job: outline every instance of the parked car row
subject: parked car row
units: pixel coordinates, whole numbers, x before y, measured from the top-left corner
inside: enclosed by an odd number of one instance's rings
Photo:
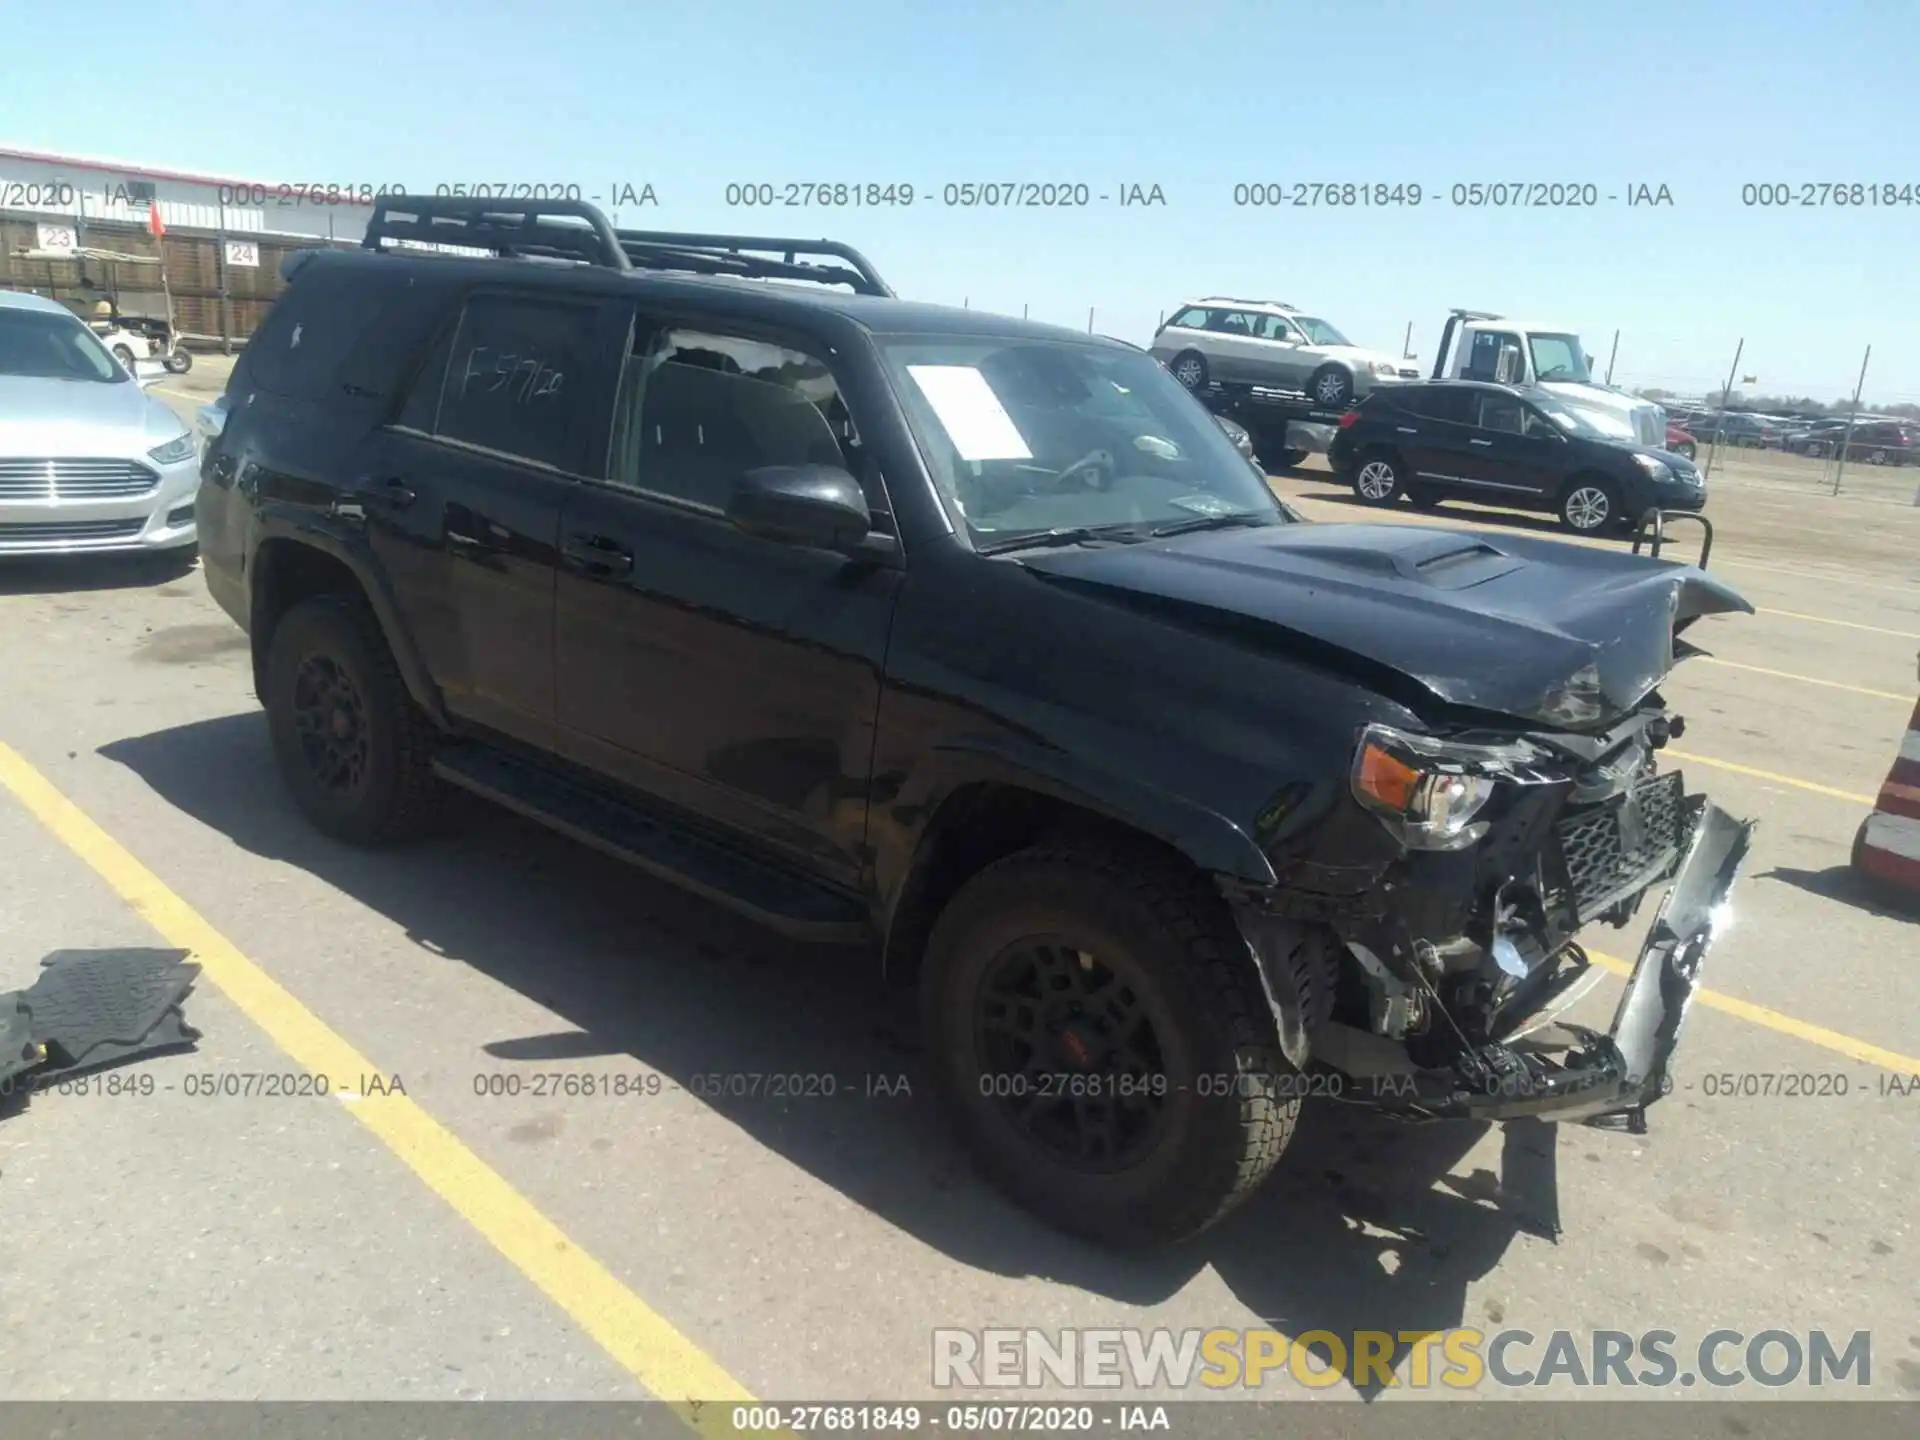
[[[1920,423],[1881,415],[1838,416],[1815,419],[1750,412],[1679,409],[1672,412],[1669,419],[1698,438],[1699,443],[1714,443],[1735,448],[1773,449],[1814,458],[1833,457],[1845,444],[1848,461],[1879,465],[1896,465],[1920,462]]]

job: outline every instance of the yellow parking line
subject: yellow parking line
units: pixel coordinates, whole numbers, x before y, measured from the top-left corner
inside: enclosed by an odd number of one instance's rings
[[[1820,623],[1912,640],[1920,638],[1920,632],[1905,631],[1795,612],[1768,608],[1757,608],[1755,614],[1788,618],[1814,623]]]
[[[1696,1003],[1830,1050],[1863,1063],[1914,1076],[1920,1076],[1920,1060],[1713,990],[1702,988],[1693,994]],[[1633,965],[1618,957],[1588,949],[1587,955],[1601,967],[1623,978],[1631,974]]]
[[[1914,700],[1912,695],[1885,691],[1786,672],[1722,659],[1712,656],[1698,656],[1692,658],[1706,663],[1848,692],[1876,698],[1881,698],[1906,704]]]
[[[1800,570],[1790,570],[1757,561],[1721,559],[1714,568],[1742,569],[1811,580],[1827,584],[1837,584],[1860,588],[1866,588],[1912,596],[1917,592],[1913,584],[1890,584],[1858,579],[1850,576],[1835,574],[1830,575]]]
[[[1876,804],[1876,796],[1847,791],[1727,761],[1715,759],[1668,747],[1660,753],[1668,757],[1694,764],[1699,764],[1806,791],[1869,806]]]
[[[346,1108],[653,1395],[668,1402],[690,1426],[701,1429],[699,1402],[751,1403],[752,1397],[736,1380],[576,1244],[528,1200],[416,1103],[403,1095],[369,1094]],[[0,741],[0,785],[5,787],[70,850],[91,866],[122,899],[173,945],[187,950],[213,983],[298,1064],[329,1078],[333,1091],[358,1089],[364,1076],[383,1073],[246,956],[5,743]]]

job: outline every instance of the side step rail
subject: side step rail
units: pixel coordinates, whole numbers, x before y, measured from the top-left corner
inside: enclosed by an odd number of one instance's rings
[[[753,857],[662,814],[609,797],[549,770],[476,743],[443,750],[433,763],[439,777],[624,861],[660,879],[687,889],[796,939],[827,943],[857,943],[872,936],[859,901],[785,868]]]

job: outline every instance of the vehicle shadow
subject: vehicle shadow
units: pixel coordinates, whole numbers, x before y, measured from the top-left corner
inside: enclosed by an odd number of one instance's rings
[[[1758,875],[1758,879],[1778,881],[1818,897],[1850,905],[1873,915],[1889,918],[1911,920],[1920,918],[1920,900],[1909,907],[1901,905],[1899,897],[1890,895],[1846,863],[1819,870],[1809,870],[1780,866]]]
[[[95,591],[148,589],[192,575],[198,559],[190,549],[186,555],[92,554],[83,553],[9,558],[0,555],[0,595],[41,595]]]
[[[256,855],[302,868],[399,925],[421,949],[420,964],[465,964],[564,1017],[567,1029],[492,1037],[480,1047],[490,1062],[535,1062],[625,1054],[685,1086],[708,1074],[834,1075],[838,1091],[866,1094],[854,1104],[759,1099],[710,1101],[758,1142],[954,1261],[1004,1275],[1042,1277],[1136,1306],[1162,1302],[1210,1266],[1248,1309],[1279,1330],[1430,1332],[1462,1323],[1468,1285],[1490,1271],[1518,1234],[1552,1238],[1558,1229],[1554,1126],[1509,1126],[1498,1176],[1485,1167],[1456,1174],[1485,1125],[1406,1126],[1327,1102],[1309,1109],[1273,1183],[1226,1222],[1190,1244],[1150,1257],[1121,1257],[1064,1238],[1025,1216],[978,1178],[930,1104],[911,996],[882,989],[870,951],[798,946],[586,848],[481,802],[457,801],[447,835],[395,853],[344,848],[313,831],[286,798],[271,761],[263,716],[244,713],[114,742],[99,752],[135,773],[166,801]]]

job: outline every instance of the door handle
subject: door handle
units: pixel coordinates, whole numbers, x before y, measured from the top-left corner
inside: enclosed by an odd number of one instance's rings
[[[390,508],[399,509],[412,504],[417,498],[416,492],[398,477],[388,477],[372,482],[365,487],[368,498]]]
[[[591,578],[602,579],[618,579],[630,575],[633,569],[633,554],[614,540],[604,536],[576,534],[569,537],[562,548],[562,557],[569,567]]]
[[[1412,435],[1418,433],[1417,429],[1410,427],[1396,427],[1397,433]]]
[[[1471,438],[1470,443],[1477,446],[1490,446],[1494,443],[1490,440],[1475,438]]]

